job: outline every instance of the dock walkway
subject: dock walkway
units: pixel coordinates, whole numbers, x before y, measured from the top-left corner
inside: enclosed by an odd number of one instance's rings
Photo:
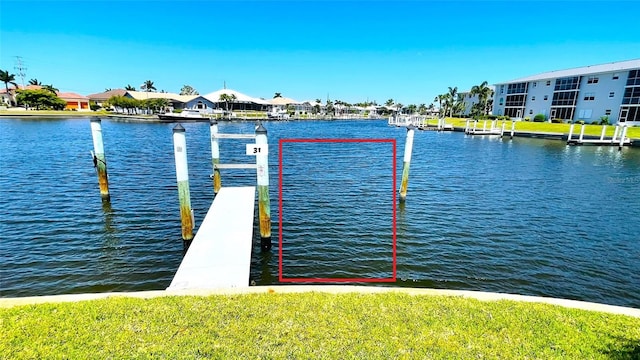
[[[249,287],[251,254],[253,235],[256,187],[223,187],[217,194],[171,283],[167,290],[200,289],[210,289],[236,287]]]

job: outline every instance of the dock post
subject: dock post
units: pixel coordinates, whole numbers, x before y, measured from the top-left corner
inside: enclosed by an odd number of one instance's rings
[[[473,130],[473,134],[477,133],[476,132],[476,131],[478,120],[475,120],[474,123]]]
[[[571,124],[570,126],[567,142],[568,143],[570,142],[574,131],[574,124]]]
[[[497,120],[493,120],[491,123],[491,131],[495,131],[493,130],[497,128],[496,123],[497,125]]]
[[[412,152],[414,133],[414,127],[410,125],[407,129],[406,143],[405,144],[403,166],[403,170],[401,184],[400,195],[399,199],[401,203],[406,201],[408,182],[409,171]]]
[[[110,197],[108,181],[107,168],[102,135],[101,123],[101,119],[97,117],[93,117],[90,121],[90,126],[91,126],[94,150],[92,154],[94,166],[97,172],[101,197],[103,202],[107,202],[110,201]]]
[[[256,155],[257,181],[258,198],[261,241],[261,246],[262,250],[268,250],[272,248],[271,239],[271,224],[270,209],[269,186],[268,155],[268,150],[267,131],[260,122],[255,131],[256,135],[256,144],[260,150]]]
[[[614,133],[612,139],[612,143],[615,143],[619,132],[619,124],[617,124],[614,130]]]
[[[469,124],[470,120],[468,119],[467,118],[465,125],[465,129],[464,133],[467,134],[469,133]]]
[[[487,121],[485,119],[483,122],[483,132],[487,131],[486,130]]]
[[[626,135],[627,131],[627,126],[623,125],[622,126],[621,135],[619,143],[619,152],[623,148]]]
[[[510,138],[513,139],[515,131],[515,122],[516,121],[512,120],[511,132],[510,133]]]
[[[602,131],[601,134],[600,141],[604,141],[604,139],[606,132],[607,125],[603,125]]]
[[[193,239],[193,229],[194,225],[192,209],[191,209],[187,159],[186,138],[185,129],[181,124],[177,124],[173,129],[173,135],[174,151],[177,183],[179,195],[180,211],[182,230],[182,237],[184,241],[189,241]]]
[[[210,121],[211,145],[212,156],[213,176],[212,174],[213,182],[214,194],[218,193],[221,187],[221,176],[220,171],[217,167],[220,161],[219,144],[217,135],[218,133],[218,124],[216,119],[212,118]]]
[[[501,134],[500,132],[501,139],[504,135],[506,125],[506,121],[503,120],[501,128]]]
[[[581,127],[579,137],[578,143],[581,145],[583,141],[583,139],[585,128],[585,124],[582,124]]]

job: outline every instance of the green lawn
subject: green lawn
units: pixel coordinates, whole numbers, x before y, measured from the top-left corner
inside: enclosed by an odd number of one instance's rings
[[[532,132],[539,132],[562,133],[567,134],[569,133],[571,124],[540,122],[535,122],[517,121],[515,129],[517,131]],[[585,125],[585,135],[590,135],[601,136],[602,125]],[[457,118],[447,118],[447,124],[451,124],[455,127],[465,128],[466,124],[466,120]],[[640,138],[640,127],[629,127],[627,133],[627,137],[632,138]],[[575,124],[574,129],[574,134],[571,138],[579,136],[581,125],[579,124]],[[614,133],[614,126],[608,125],[606,131],[606,136],[612,136]],[[512,125],[512,121],[506,121],[505,131],[510,131]],[[477,126],[478,128],[482,128],[484,120],[479,120]],[[502,125],[502,121],[497,121],[496,126],[500,128]],[[432,119],[429,123],[434,125],[438,122]],[[487,127],[490,127],[491,121],[487,119]],[[473,126],[473,122],[470,122],[470,126]]]
[[[239,295],[221,295],[206,297],[162,297],[149,299],[117,298],[70,303],[31,305],[0,309],[0,358],[15,359],[66,358],[74,359],[167,358],[245,358],[410,359],[416,358],[457,359],[637,359],[640,355],[640,318],[565,308],[543,304],[498,301],[486,302],[458,297],[408,295],[399,293],[357,294],[299,293],[295,294],[264,293]]]

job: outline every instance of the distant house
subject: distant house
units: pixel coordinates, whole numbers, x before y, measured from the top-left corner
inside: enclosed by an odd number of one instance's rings
[[[123,96],[139,100],[154,99],[161,98],[169,100],[169,107],[172,109],[185,109],[187,103],[199,95],[180,95],[175,93],[149,92],[131,91],[127,91]]]
[[[271,104],[266,100],[252,97],[234,90],[225,88],[207,94],[202,97],[208,101],[209,107],[213,107],[215,109],[226,109],[227,104],[219,98],[224,94],[231,96],[235,96],[234,100],[228,104],[230,111],[246,110],[249,111],[266,111],[268,106]]]
[[[2,87],[0,90],[0,105],[10,105],[12,100],[15,100],[16,90],[20,89],[35,90],[40,89],[43,87],[36,85],[29,85],[22,87],[24,86],[19,85],[18,88],[14,87],[10,87],[8,93],[6,88]]]
[[[98,105],[102,107],[105,102],[110,98],[114,96],[124,96],[127,91],[123,89],[113,89],[115,90],[111,90],[99,93],[91,94],[87,96],[89,100],[94,102]]]
[[[89,98],[72,92],[56,92],[57,96],[62,100],[66,101],[67,105],[66,104],[65,110],[83,111],[90,111]]]
[[[186,102],[184,108],[187,109],[197,110],[204,114],[212,113],[219,108],[219,103],[213,101],[208,99],[201,95],[200,95]]]

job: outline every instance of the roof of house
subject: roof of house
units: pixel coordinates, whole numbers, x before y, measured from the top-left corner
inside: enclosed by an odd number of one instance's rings
[[[282,97],[277,97],[269,100],[267,100],[270,104],[275,105],[279,105],[298,104],[302,104],[302,103],[290,98]]]
[[[70,92],[57,92],[57,96],[62,99],[66,101],[69,100],[89,100],[89,98],[85,96],[76,93]]]
[[[269,105],[270,103],[269,101],[257,98],[252,97],[234,90],[230,89],[222,89],[215,91],[202,96],[212,102],[217,103],[221,102],[220,97],[222,94],[235,95],[236,97],[235,103],[236,102],[255,103],[265,105]]]
[[[27,85],[23,87],[22,85],[18,85],[17,89],[35,90],[43,88],[41,87],[43,86],[35,85]],[[0,93],[6,93],[7,91],[6,87],[2,87],[0,90]],[[16,89],[16,87],[9,87],[9,91],[15,91]]]
[[[141,100],[158,98],[162,98],[170,100],[173,100],[185,103],[199,96],[197,95],[181,95],[174,93],[151,92],[131,91],[126,91],[125,95],[126,94],[130,95],[133,98],[137,100]]]
[[[562,70],[558,70],[546,72],[526,77],[516,79],[498,84],[502,84],[524,82],[548,79],[560,78],[574,76],[609,72],[622,71],[640,68],[640,59],[636,59],[634,60],[622,61],[603,64],[580,67]]]
[[[88,95],[87,97],[92,100],[106,100],[112,97],[113,96],[123,96],[127,91],[128,90],[120,89],[114,89],[107,91]]]

